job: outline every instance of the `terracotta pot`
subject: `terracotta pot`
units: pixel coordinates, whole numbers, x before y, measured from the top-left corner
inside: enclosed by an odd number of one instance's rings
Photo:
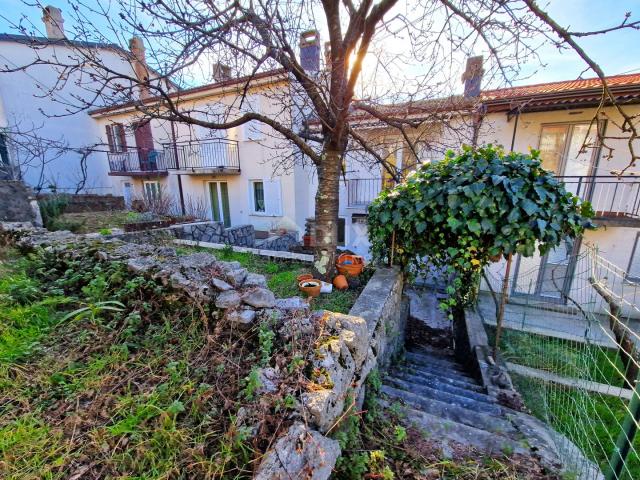
[[[350,276],[355,276],[359,275],[362,271],[364,267],[364,260],[362,256],[346,254],[341,254],[338,258],[336,264],[337,269],[340,274]]]
[[[499,253],[499,254],[489,257],[492,263],[493,261],[494,263],[500,261],[502,257],[502,253]]]
[[[344,290],[348,289],[349,285],[347,281],[347,278],[343,275],[337,275],[333,280],[333,284],[337,290]]]
[[[299,283],[305,280],[309,280],[313,279],[313,275],[308,273],[304,274],[301,274],[297,276],[297,279],[298,283]]]
[[[313,247],[313,237],[310,235],[304,235],[303,238],[303,245],[306,247]]]
[[[321,281],[313,279],[307,279],[299,282],[299,287],[300,291],[304,293],[310,297],[316,297],[320,295],[321,285]]]

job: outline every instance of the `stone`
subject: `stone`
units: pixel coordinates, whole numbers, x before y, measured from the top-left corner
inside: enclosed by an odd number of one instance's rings
[[[180,264],[183,268],[190,269],[204,269],[213,266],[216,262],[216,257],[210,253],[202,252],[197,252],[192,254],[179,257]]]
[[[272,393],[277,392],[280,381],[278,374],[275,369],[270,367],[259,369],[258,374],[260,385],[257,390],[257,394]]]
[[[302,312],[306,314],[309,313],[310,307],[309,302],[301,297],[295,296],[297,297],[292,297],[281,299],[276,300],[275,308],[290,313]]]
[[[270,290],[263,288],[257,287],[259,288],[252,289],[246,292],[242,296],[242,301],[246,304],[256,308],[270,308],[274,307],[276,302],[275,295]]]
[[[235,290],[227,290],[229,291],[224,291],[218,294],[215,301],[215,307],[223,309],[230,308],[234,308],[240,305],[241,301],[241,297],[239,293]]]
[[[229,321],[237,326],[244,328],[248,328],[252,325],[256,318],[256,312],[251,309],[244,309],[240,310],[232,310],[227,312],[226,316]]]
[[[226,272],[225,279],[228,283],[237,288],[241,287],[248,275],[247,269],[243,268],[236,269],[230,270]]]
[[[157,264],[156,260],[150,257],[136,257],[130,258],[127,262],[128,270],[133,273],[139,274],[148,272],[152,270]]]
[[[340,332],[339,335],[341,341],[347,346],[357,365],[361,365],[364,361],[367,355],[369,347],[369,337],[367,325],[364,319],[360,317],[331,312],[325,320],[326,325]]]
[[[232,270],[239,269],[242,267],[239,261],[221,261],[216,264],[223,272],[227,272]]]
[[[244,281],[244,287],[266,287],[267,285],[266,277],[264,275],[253,273],[248,273]]]
[[[337,441],[326,437],[318,432],[311,429],[300,422],[296,422],[288,429],[287,433],[278,439],[272,449],[267,451],[254,476],[254,480],[289,480],[294,479],[325,480],[329,478],[337,460],[340,454],[340,448]]]
[[[217,278],[214,277],[211,281],[212,286],[213,286],[220,291],[227,291],[233,289],[233,287],[228,283],[221,279]]]

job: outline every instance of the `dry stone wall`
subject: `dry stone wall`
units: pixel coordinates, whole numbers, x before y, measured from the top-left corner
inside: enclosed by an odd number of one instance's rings
[[[402,297],[403,279],[398,269],[377,269],[348,316],[326,311],[311,312],[308,301],[298,297],[279,299],[267,288],[265,276],[248,271],[237,262],[219,261],[212,253],[199,252],[179,257],[172,247],[126,242],[119,238],[106,238],[96,234],[76,235],[69,232],[50,232],[21,223],[0,224],[0,240],[10,241],[27,250],[43,249],[58,255],[86,255],[89,250],[97,261],[108,262],[117,261],[124,262],[132,273],[154,279],[171,290],[181,292],[198,301],[211,303],[240,330],[248,328],[261,318],[277,319],[273,329],[284,339],[293,338],[322,326],[324,340],[310,354],[312,376],[309,387],[297,400],[299,406],[289,418],[293,423],[265,454],[254,478],[263,480],[306,479],[323,480],[328,478],[340,453],[338,442],[325,435],[340,419],[350,398],[363,399],[365,379],[375,366],[384,367],[402,344],[407,311]],[[283,372],[264,367],[260,372],[261,392],[274,391]]]

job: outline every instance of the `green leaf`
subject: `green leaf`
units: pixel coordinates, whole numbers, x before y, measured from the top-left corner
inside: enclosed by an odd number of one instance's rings
[[[521,208],[530,216],[537,212],[539,210],[538,206],[534,202],[529,199],[524,199],[520,204]]]
[[[481,231],[481,227],[480,223],[477,220],[473,219],[467,223],[467,225],[470,231],[474,233],[478,233]]]

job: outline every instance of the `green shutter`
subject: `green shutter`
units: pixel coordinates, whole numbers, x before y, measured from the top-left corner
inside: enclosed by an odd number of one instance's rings
[[[220,185],[221,200],[222,204],[222,209],[224,221],[224,225],[227,227],[231,227],[230,216],[230,211],[228,193],[228,189],[227,182],[221,182]]]
[[[212,181],[209,185],[210,189],[210,193],[212,212],[212,216],[213,220],[219,222],[220,220],[220,212],[218,192],[217,183]]]

